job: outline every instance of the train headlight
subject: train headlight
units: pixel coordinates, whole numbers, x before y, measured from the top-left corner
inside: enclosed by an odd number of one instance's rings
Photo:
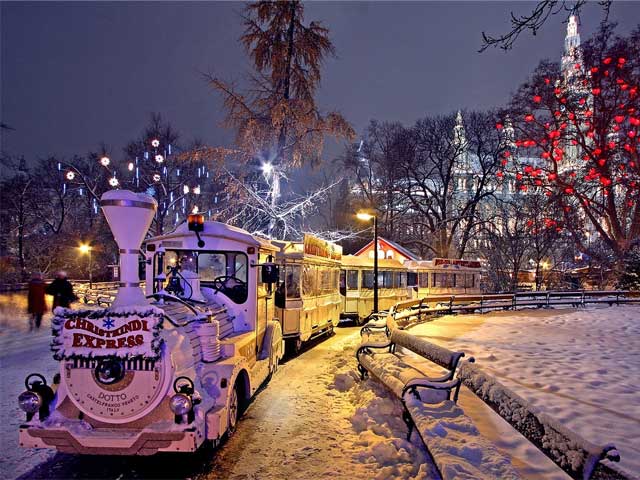
[[[175,415],[183,415],[187,414],[192,411],[193,404],[189,396],[181,393],[178,393],[171,397],[170,402],[170,408]]]
[[[21,393],[18,398],[19,407],[25,412],[29,414],[33,414],[37,412],[41,408],[43,404],[43,400],[41,396],[37,393],[33,391],[28,390]]]

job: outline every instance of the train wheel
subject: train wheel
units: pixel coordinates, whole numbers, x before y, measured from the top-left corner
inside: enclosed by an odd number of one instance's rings
[[[229,402],[228,415],[228,426],[229,435],[236,431],[239,415],[239,405],[238,386],[237,381],[231,393],[231,397]]]
[[[287,339],[285,342],[285,351],[288,356],[292,356],[296,355],[300,352],[302,345],[302,341],[298,338],[290,338],[292,339]]]

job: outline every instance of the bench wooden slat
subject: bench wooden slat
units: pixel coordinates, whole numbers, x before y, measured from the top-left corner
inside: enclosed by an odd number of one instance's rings
[[[454,372],[460,358],[464,356],[464,352],[455,352],[430,342],[423,338],[419,337],[398,329],[394,329],[391,333],[390,339],[392,343],[408,349],[426,358],[440,366],[451,371],[451,377],[453,377]]]
[[[465,415],[464,411],[452,401],[448,400],[434,404],[424,403],[410,395],[405,395],[404,404],[423,442],[427,448],[443,480],[490,478],[505,480],[514,480],[520,478],[507,457],[500,453],[493,443],[481,435],[471,419]]]

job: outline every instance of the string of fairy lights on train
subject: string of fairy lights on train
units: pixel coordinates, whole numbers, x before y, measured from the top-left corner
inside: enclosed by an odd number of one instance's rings
[[[168,193],[167,198],[161,199],[163,210],[171,209],[175,213],[174,224],[178,224],[189,213],[202,213],[196,204],[187,212],[188,199],[190,195],[198,197],[202,194],[201,181],[205,181],[210,178],[210,173],[204,164],[197,167],[194,172],[198,179],[190,186],[187,181],[181,182],[180,177],[186,178],[184,170],[179,167],[170,168],[166,165],[174,158],[174,146],[169,143],[164,147],[158,138],[152,138],[146,143],[147,147],[141,156],[135,156],[134,160],[127,163],[126,171],[130,177],[118,178],[118,171],[108,155],[104,152],[98,159],[98,164],[108,172],[108,183],[111,188],[118,188],[122,186],[130,186],[138,189],[146,187],[144,192],[160,200],[157,194],[159,186]],[[67,183],[76,185],[80,196],[84,195],[84,183],[77,177],[82,176],[74,166],[67,166],[64,171],[63,192],[66,194],[68,188]],[[98,202],[95,197],[91,203],[95,214],[100,210]],[[57,170],[63,172],[63,164],[58,161]],[[210,208],[206,213],[211,219],[212,213]]]

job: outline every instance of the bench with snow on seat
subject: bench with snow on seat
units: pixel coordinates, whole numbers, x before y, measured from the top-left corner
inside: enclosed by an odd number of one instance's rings
[[[407,439],[411,437],[413,429],[419,434],[443,480],[479,479],[492,480],[513,480],[521,478],[514,469],[509,458],[503,455],[492,442],[482,436],[472,421],[456,403],[460,381],[456,379],[447,383],[455,383],[455,394],[451,400],[451,389],[443,383],[434,383],[424,379],[417,379],[406,386],[401,399],[405,410],[404,419],[409,428]]]
[[[425,379],[435,383],[450,382],[454,377],[456,368],[460,360],[464,356],[464,352],[454,352],[397,328],[393,319],[388,317],[387,322],[390,332],[388,340],[380,342],[366,342],[360,345],[356,353],[358,361],[358,370],[363,380],[369,374],[375,377],[401,399],[406,385],[416,378]],[[422,365],[414,359],[409,358],[398,351],[397,346],[417,354],[419,359],[425,359],[429,361],[429,365]],[[440,372],[432,373],[434,367],[440,367]],[[450,384],[449,391],[456,389],[455,384]]]
[[[465,362],[460,367],[457,378],[468,388],[535,446],[570,476],[575,479],[620,480],[629,478],[609,462],[619,462],[621,456],[612,444],[597,445],[588,441],[539,410],[498,381],[495,377],[485,372],[473,363]]]

